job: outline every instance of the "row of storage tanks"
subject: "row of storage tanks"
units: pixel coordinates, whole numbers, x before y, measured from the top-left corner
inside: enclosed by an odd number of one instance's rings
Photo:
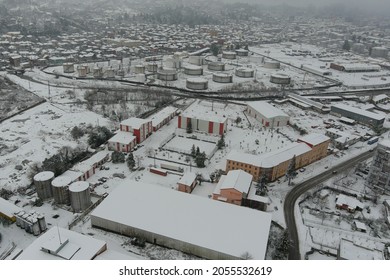
[[[30,233],[36,236],[40,234],[46,230],[47,228],[45,217],[41,214],[34,212],[30,212],[20,211],[16,213],[15,212],[16,220],[16,224],[17,226],[22,228],[23,230],[24,228],[27,233]]]
[[[46,171],[38,173],[34,177],[34,185],[36,189],[38,197],[43,200],[54,198],[55,204],[66,205],[71,205],[74,212],[81,212],[85,210],[92,204],[91,199],[90,192],[89,183],[85,181],[80,181],[72,182],[70,178],[66,176],[59,176],[55,178],[54,173],[50,171]]]
[[[102,78],[104,77],[112,79],[117,75],[117,76],[121,76],[123,77],[125,73],[123,69],[121,68],[117,70],[111,67],[104,70],[103,67],[95,66],[96,67],[91,67],[87,65],[78,65],[76,69],[77,69],[78,77],[83,78],[90,74],[95,78]],[[75,64],[73,63],[64,63],[63,66],[63,72],[66,74],[74,73],[75,71]]]

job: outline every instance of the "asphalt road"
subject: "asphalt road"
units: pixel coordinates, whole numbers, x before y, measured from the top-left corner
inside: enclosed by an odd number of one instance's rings
[[[373,156],[373,151],[367,151],[347,161],[337,165],[332,168],[328,169],[324,172],[309,179],[295,186],[286,196],[284,203],[284,213],[286,224],[287,229],[289,232],[290,239],[289,260],[301,260],[301,255],[299,249],[299,240],[294,213],[295,204],[299,197],[306,192],[320,183],[334,176],[334,171],[340,173],[356,165],[361,161],[363,161]]]

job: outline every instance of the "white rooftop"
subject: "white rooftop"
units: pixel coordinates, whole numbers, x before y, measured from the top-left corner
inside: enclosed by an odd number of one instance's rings
[[[11,217],[15,216],[14,214],[22,210],[22,209],[10,202],[0,197],[0,213],[2,213],[7,216],[11,218]]]
[[[351,260],[383,260],[382,252],[378,250],[373,248],[369,248],[361,245],[356,244],[352,241],[344,239],[341,239],[340,244],[339,252],[340,256],[342,259]]]
[[[92,260],[99,252],[104,250],[106,242],[95,238],[72,231],[63,228],[53,227],[40,236],[18,256],[17,260],[65,260],[68,256],[72,260]],[[47,247],[59,249],[57,255],[42,251],[42,247]],[[60,250],[60,246],[60,239],[63,246]],[[68,240],[68,244],[64,244],[66,240]]]
[[[264,101],[254,101],[256,102],[252,102],[248,103],[248,107],[249,106],[267,118],[274,118],[280,116],[285,117],[289,117],[288,115],[281,110]]]
[[[62,175],[57,177],[51,182],[51,183],[53,187],[62,187],[67,186],[72,182],[71,178],[67,176]]]
[[[238,162],[251,164],[251,165],[264,168],[270,168],[278,165],[281,163],[292,159],[294,155],[297,156],[311,151],[311,148],[305,143],[293,143],[281,149],[268,153],[259,155],[255,155],[234,151],[234,150],[229,153],[226,160],[233,160]]]
[[[151,120],[142,119],[133,117],[125,120],[120,123],[121,125],[125,125],[130,127],[134,129],[139,129],[144,124],[150,121]]]
[[[349,208],[353,208],[354,209],[358,207],[363,210],[364,206],[360,201],[355,198],[348,196],[347,196],[343,194],[339,194],[337,197],[337,201],[336,204],[339,205],[348,205]]]
[[[202,197],[195,196],[150,184],[128,180],[113,190],[109,195],[91,214],[92,224],[94,217],[97,217],[164,236],[240,258],[243,253],[248,252],[255,259],[264,259],[266,250],[271,220],[271,214],[239,206],[223,203]],[[232,217],[234,217],[234,226],[232,226]]]
[[[240,193],[244,193],[248,194],[249,193],[249,189],[251,185],[253,177],[252,175],[242,170],[230,170],[226,176],[225,175],[221,176],[221,177],[213,193],[218,194],[220,194],[220,190],[223,189],[234,189],[240,192]]]
[[[152,126],[155,127],[165,119],[176,112],[178,109],[169,105],[158,112],[153,115],[149,118],[152,122]]]
[[[34,181],[46,181],[51,179],[54,178],[54,173],[51,171],[44,171],[39,173],[34,176]]]
[[[314,146],[318,145],[327,141],[330,139],[328,136],[322,134],[312,133],[299,138],[298,141],[304,142]]]
[[[77,180],[78,180],[79,177],[83,175],[83,172],[70,170],[68,170],[61,175],[61,176],[68,177],[72,180],[70,181],[73,182]]]
[[[72,167],[73,170],[83,172],[83,173],[90,170],[93,167],[99,162],[103,160],[104,158],[108,157],[109,152],[107,151],[100,151],[98,152],[89,158],[83,161]]]
[[[373,96],[372,100],[375,102],[382,101],[380,100],[385,100],[389,98],[386,94],[381,94],[379,95]]]
[[[378,120],[383,120],[385,117],[379,114],[371,112],[354,107],[343,104],[336,104],[338,105],[334,105],[330,106],[332,107],[347,111],[360,115],[366,116],[373,119]]]
[[[89,183],[85,181],[79,181],[72,183],[69,187],[69,191],[72,192],[80,192],[84,191],[89,188]]]
[[[187,172],[183,174],[183,175],[178,182],[178,184],[182,184],[188,186],[190,186],[195,180],[197,175],[195,173],[191,172]]]
[[[133,134],[129,132],[119,131],[113,137],[108,140],[108,142],[111,142],[123,144],[127,145],[131,143],[136,138]]]

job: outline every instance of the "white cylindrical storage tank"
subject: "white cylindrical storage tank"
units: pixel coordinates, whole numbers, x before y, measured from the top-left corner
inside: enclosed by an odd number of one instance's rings
[[[202,56],[190,56],[189,59],[188,63],[189,62],[191,64],[195,65],[200,66],[204,64],[204,57]]]
[[[157,72],[157,79],[165,81],[172,81],[177,80],[177,73],[175,69],[169,69],[165,68],[163,69],[159,68]]]
[[[20,227],[21,227],[21,226],[23,222],[21,219],[21,215],[22,217],[25,213],[25,211],[19,211],[19,212],[15,214],[16,218],[16,225]]]
[[[208,65],[208,70],[219,71],[225,71],[225,64],[221,62],[215,61],[217,62],[210,62]]]
[[[138,83],[139,82],[144,83],[146,81],[146,77],[145,74],[139,73],[141,74],[138,74],[136,75]]]
[[[222,52],[222,58],[227,59],[236,59],[236,52],[227,51],[223,51],[225,52]]]
[[[110,68],[106,70],[106,77],[111,79],[114,78],[115,78],[115,73],[114,69]]]
[[[237,55],[240,56],[247,56],[249,55],[249,51],[244,49],[237,49],[236,52]]]
[[[264,67],[270,69],[280,69],[280,62],[274,61],[264,61]]]
[[[60,177],[56,177],[52,182],[51,181],[54,200],[57,204],[68,204],[70,203],[69,192],[68,188],[71,183],[71,179],[69,177],[65,176],[58,176]]]
[[[88,73],[88,66],[78,66],[77,69],[79,78],[80,77],[86,77],[86,76]]]
[[[212,77],[212,79],[214,82],[221,83],[232,83],[233,81],[233,76],[229,74],[219,73],[214,73]]]
[[[38,220],[36,217],[34,217],[31,219],[32,225],[32,231],[33,235],[37,236],[38,235],[41,233]]]
[[[388,49],[384,47],[373,47],[371,51],[371,56],[374,57],[378,57],[387,58],[388,56]]]
[[[271,74],[270,78],[270,82],[277,84],[281,84],[283,85],[290,84],[291,82],[291,78],[287,74],[281,73],[274,73],[276,74]]]
[[[186,86],[188,89],[197,90],[206,90],[208,87],[208,80],[203,78],[190,78],[186,80]]]
[[[103,69],[100,67],[94,67],[93,70],[93,74],[94,78],[101,78],[103,75]]]
[[[79,181],[72,183],[69,187],[71,205],[74,212],[81,212],[87,209],[91,204],[90,192],[89,187],[89,183],[85,181]]]
[[[144,74],[145,72],[145,66],[143,65],[135,65],[135,66],[134,70],[135,74],[140,74],[140,73]]]
[[[24,214],[20,216],[21,220],[21,228],[24,229],[25,229],[28,224],[27,220],[30,215],[29,213],[24,213]]]
[[[235,75],[242,78],[250,78],[254,76],[254,70],[249,68],[237,68],[235,71]]]
[[[35,175],[33,179],[35,188],[36,188],[37,193],[38,197],[42,200],[45,200],[53,197],[51,183],[54,178],[54,173],[50,171],[45,171],[39,173]]]
[[[158,66],[156,63],[151,62],[146,65],[146,69],[150,72],[157,72]]]
[[[63,63],[63,72],[66,73],[74,73],[75,71],[74,64],[72,63]]]
[[[37,218],[38,220],[39,227],[41,232],[45,231],[47,229],[46,220],[45,222],[45,217],[41,214],[39,214]]]
[[[188,65],[183,67],[184,71],[185,74],[190,75],[198,76],[203,75],[203,67],[201,66],[192,65]]]
[[[117,75],[121,77],[124,77],[125,73],[123,69],[118,69],[117,71]]]

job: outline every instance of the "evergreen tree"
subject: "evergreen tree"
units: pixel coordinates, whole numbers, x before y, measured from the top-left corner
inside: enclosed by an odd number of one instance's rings
[[[266,194],[268,190],[266,184],[267,186],[268,181],[265,173],[263,173],[259,178],[257,183],[257,187],[256,194],[257,194],[261,196],[267,195]]]
[[[286,172],[286,176],[288,180],[288,185],[291,185],[291,180],[295,177],[296,173],[296,156],[294,155],[290,162],[290,163]]]
[[[222,134],[220,139],[217,144],[218,149],[223,149],[221,148],[225,147],[224,134]]]
[[[192,123],[190,120],[187,124],[186,132],[188,133],[192,133],[193,131],[192,127]]]
[[[346,39],[342,47],[343,50],[349,51],[351,47],[349,41],[347,40]]]
[[[197,145],[195,156],[198,156],[200,153],[200,149]]]
[[[134,158],[133,153],[130,153],[128,157],[127,158],[126,162],[129,169],[132,170],[135,166],[135,162]]]
[[[194,143],[191,149],[191,155],[194,159],[196,156],[196,149]]]
[[[195,159],[195,162],[198,168],[201,168],[205,167],[205,161],[207,158],[205,152],[204,152],[197,154],[197,155]]]
[[[111,156],[113,164],[114,163],[124,163],[125,161],[125,156],[123,152],[114,151]]]
[[[76,126],[72,128],[71,133],[72,138],[76,140],[83,136],[84,135],[84,131],[80,128],[77,126]]]

